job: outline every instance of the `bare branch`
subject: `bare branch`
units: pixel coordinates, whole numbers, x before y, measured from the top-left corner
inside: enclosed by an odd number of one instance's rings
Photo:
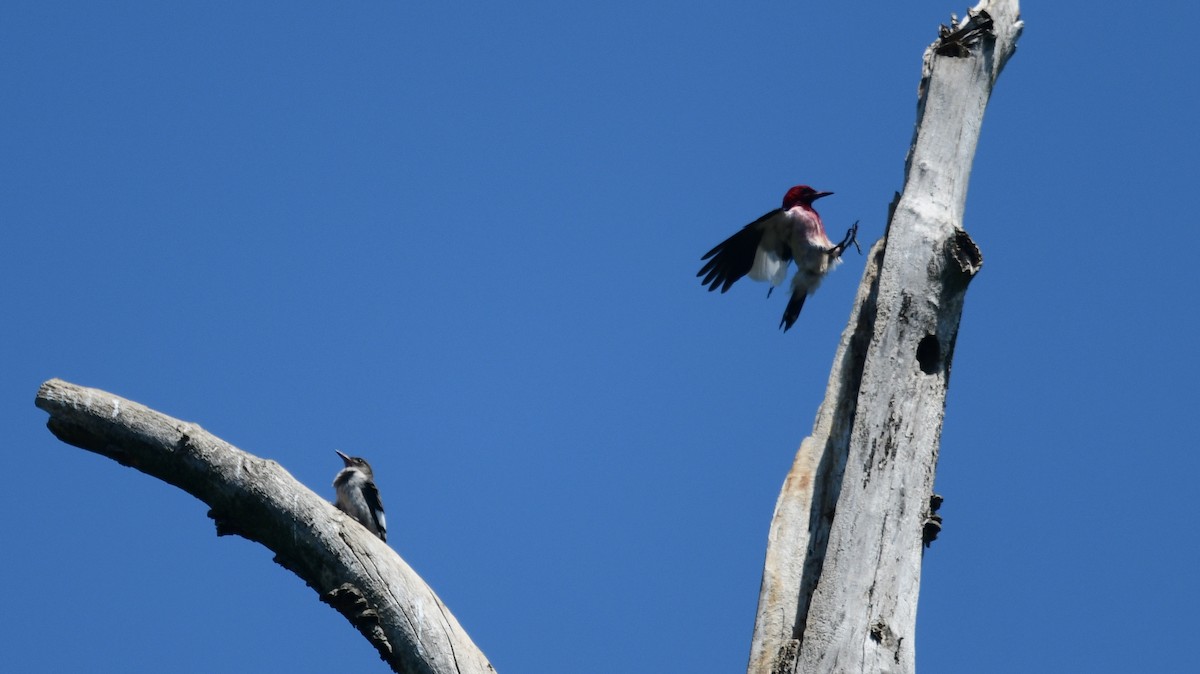
[[[393,671],[417,674],[483,674],[495,671],[431,588],[386,544],[294,478],[277,463],[248,454],[204,431],[196,424],[180,421],[118,396],[55,379],[41,385],[35,404],[50,414],[48,427],[60,440],[102,455],[183,489],[208,504],[219,535],[235,534],[260,543],[275,552],[275,561],[296,574],[329,604],[338,610],[372,643]]]
[[[969,176],[987,100],[1023,29],[1016,0],[985,0],[969,12],[967,20],[940,31],[940,37],[925,52],[914,139],[906,163],[905,187],[892,205],[886,237],[872,248],[852,313],[837,352],[826,393],[811,434],[802,443],[780,495],[772,521],[748,673],[753,674],[792,672],[913,672],[915,667],[914,633],[923,546],[940,526],[932,490],[951,362],[967,285],[982,265],[981,253],[961,226]]]

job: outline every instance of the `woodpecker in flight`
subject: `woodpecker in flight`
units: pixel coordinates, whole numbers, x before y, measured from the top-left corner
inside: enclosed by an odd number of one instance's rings
[[[825,274],[838,264],[845,249],[852,242],[856,244],[857,222],[847,233],[843,241],[835,246],[827,237],[821,218],[812,205],[815,200],[834,194],[827,191],[819,192],[806,185],[798,185],[789,189],[783,198],[782,207],[768,212],[712,249],[700,259],[708,260],[696,275],[704,277],[702,283],[712,291],[720,289],[723,294],[738,280],[748,274],[752,280],[770,282],[772,289],[785,281],[789,262],[795,262],[797,270],[792,280],[792,294],[779,325],[785,332],[792,327],[799,315],[807,296],[815,291]]]
[[[386,523],[383,506],[376,486],[373,480],[373,470],[365,459],[358,457],[351,457],[339,451],[335,450],[346,466],[337,474],[333,483],[337,494],[336,507],[353,518],[386,543]]]

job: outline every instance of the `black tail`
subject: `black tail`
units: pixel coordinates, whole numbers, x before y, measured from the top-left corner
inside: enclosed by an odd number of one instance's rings
[[[807,296],[807,292],[802,289],[795,289],[786,307],[781,321],[780,326],[785,332],[793,326],[799,316]]]

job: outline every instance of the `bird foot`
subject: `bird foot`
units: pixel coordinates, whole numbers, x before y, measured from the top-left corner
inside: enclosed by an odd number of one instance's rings
[[[854,245],[857,251],[861,254],[861,249],[857,241],[857,234],[859,222],[857,220],[848,231],[842,241],[829,250],[829,255],[834,258],[840,258],[844,251],[850,244]]]

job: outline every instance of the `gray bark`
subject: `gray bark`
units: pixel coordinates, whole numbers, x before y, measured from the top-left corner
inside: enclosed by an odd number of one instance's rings
[[[969,175],[987,100],[1022,31],[1017,0],[983,0],[960,26],[951,26],[924,54],[915,136],[906,161],[904,190],[893,203],[885,238],[872,247],[858,294],[835,358],[827,390],[810,436],[804,439],[778,499],[771,525],[748,674],[915,671],[914,635],[924,531],[937,529],[931,498],[951,362],[967,285],[982,264],[981,253],[961,226]],[[989,15],[993,26],[977,34],[969,29],[984,26]]]
[[[297,575],[364,635],[394,672],[429,674],[485,674],[495,671],[431,588],[389,546],[290,475],[278,463],[248,454],[197,427],[101,390],[82,387],[54,379],[39,387],[36,405],[50,414],[48,428],[62,441],[100,454],[181,488],[209,505],[219,535],[234,534],[261,543],[276,554],[274,560]]]

